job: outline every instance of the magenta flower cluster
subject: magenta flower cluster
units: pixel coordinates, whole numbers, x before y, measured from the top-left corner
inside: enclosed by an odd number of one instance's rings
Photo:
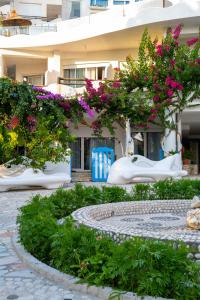
[[[199,40],[199,39],[195,37],[187,41],[187,45],[190,46],[191,46],[197,43]]]
[[[32,89],[39,95],[36,95],[36,98],[39,100],[64,100],[63,96],[59,94],[55,94],[40,87],[32,86]]]
[[[166,84],[166,86],[173,88],[171,89],[176,89],[180,91],[184,90],[183,89],[183,86],[178,82],[174,81],[171,77],[170,79],[170,76],[167,76],[165,84]],[[172,93],[171,97],[173,95]]]
[[[87,113],[89,117],[93,118],[95,115],[95,111],[92,109],[90,107],[81,96],[78,100],[78,101],[81,106]]]
[[[50,92],[49,92],[44,95],[38,95],[35,97],[39,100],[63,100],[61,99],[65,100],[64,99],[60,94],[54,94]]]

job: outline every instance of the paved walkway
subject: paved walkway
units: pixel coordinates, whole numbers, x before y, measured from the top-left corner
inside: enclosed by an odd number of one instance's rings
[[[70,290],[66,290],[59,286],[54,284],[28,269],[19,259],[13,250],[11,244],[11,238],[16,230],[16,217],[18,213],[18,208],[22,206],[30,200],[32,196],[39,193],[43,195],[50,195],[52,191],[42,190],[28,191],[15,191],[4,193],[0,193],[0,300],[14,299],[23,300],[97,300],[97,298],[79,294]]]

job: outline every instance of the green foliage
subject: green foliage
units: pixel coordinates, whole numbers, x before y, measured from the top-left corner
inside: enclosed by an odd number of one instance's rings
[[[187,106],[191,104],[194,99],[200,97],[200,59],[200,39],[194,39],[192,43],[189,41],[184,44],[179,41],[182,26],[180,25],[173,30],[169,28],[165,36],[160,43],[157,39],[152,40],[147,30],[144,31],[138,53],[138,59],[134,60],[131,56],[127,56],[127,64],[124,69],[119,74],[120,79],[128,93],[138,93],[137,89],[139,89],[149,100],[148,106],[152,109],[149,118],[144,118],[140,121],[142,127],[148,126],[148,123],[156,123],[162,128],[176,129],[176,125],[173,121],[166,118],[166,112],[169,111],[169,116],[173,113],[181,113]]]
[[[60,95],[54,95],[39,89],[40,94],[37,89],[29,85],[13,81],[7,78],[0,78],[0,164],[12,160],[16,163],[23,162],[22,150],[28,159],[29,163],[34,167],[42,168],[47,160],[53,161],[55,162],[64,160],[69,153],[68,147],[69,143],[72,139],[68,129],[66,127],[66,123],[68,119],[68,114],[60,104],[63,100]],[[41,91],[45,92],[46,98],[44,99],[41,98]]]
[[[126,241],[118,245],[109,237],[103,234],[82,226],[77,227],[69,216],[73,211],[83,206],[121,201],[142,200],[191,198],[195,195],[200,193],[200,180],[186,180],[174,181],[170,180],[155,183],[151,185],[147,184],[137,184],[131,193],[127,193],[122,187],[105,187],[101,189],[94,187],[85,187],[79,184],[74,189],[66,190],[60,189],[48,197],[35,196],[30,203],[20,209],[21,212],[17,219],[21,241],[29,252],[42,261],[62,271],[78,277],[83,281],[92,284],[104,286],[110,286],[116,289],[136,292],[140,295],[147,295],[158,296],[183,300],[197,299],[200,295],[200,284],[199,279],[200,267],[187,257],[191,250],[181,243],[155,241],[137,238]],[[121,292],[117,292],[110,297],[116,297],[120,298]],[[66,218],[61,226],[57,220]]]
[[[198,180],[182,179],[184,180],[180,180],[176,181],[172,180],[159,181],[155,183],[150,185],[148,184],[138,184],[133,187],[132,194],[131,194],[133,199],[136,200],[146,200],[179,199],[192,199],[195,195],[199,195],[200,193],[200,181]]]

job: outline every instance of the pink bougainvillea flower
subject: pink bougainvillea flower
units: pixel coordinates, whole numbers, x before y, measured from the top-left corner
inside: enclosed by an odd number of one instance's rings
[[[183,86],[178,82],[175,81],[170,78],[170,76],[167,76],[165,83],[166,85],[171,87],[173,89],[177,89],[181,91],[182,89],[183,91]],[[169,94],[168,96],[170,97]]]
[[[144,79],[146,81],[150,80],[149,79],[148,76],[145,76]]]
[[[176,63],[176,61],[175,60],[171,60],[170,62],[172,67],[174,67]]]
[[[152,121],[156,119],[156,114],[152,114],[148,119],[148,121]]]
[[[170,51],[170,47],[171,46],[167,45],[166,44],[165,49],[168,53]]]
[[[91,118],[93,118],[95,115],[95,111],[92,109],[91,109],[87,111],[88,116]]]
[[[150,112],[153,113],[157,113],[157,110],[155,109],[151,109]]]
[[[175,29],[173,32],[173,37],[174,39],[178,39],[180,35],[182,29],[182,25],[180,23]]]
[[[168,90],[167,93],[168,97],[172,97],[174,93],[174,91],[172,90]]]
[[[69,111],[70,109],[70,105],[68,101],[61,101],[63,102],[59,102],[59,106],[64,107],[62,108],[66,111]]]
[[[161,44],[160,44],[156,46],[156,52],[159,56],[163,56],[163,48]]]
[[[186,42],[188,46],[191,46],[198,42],[199,39],[196,37],[195,39],[195,37],[191,39]]]
[[[168,86],[171,84],[171,79],[168,75],[166,78],[165,84]]]
[[[95,115],[95,111],[92,109],[90,107],[81,96],[78,100],[78,101],[81,106],[87,113],[89,117],[93,118]]]
[[[172,86],[170,87],[176,89],[178,85],[176,84],[178,83],[172,80],[171,81],[169,85]]]
[[[183,86],[180,84],[178,84],[177,88],[180,92],[181,91],[183,90]]]
[[[114,81],[112,85],[113,88],[119,88],[121,85],[122,84],[118,81]]]
[[[106,94],[104,92],[100,97],[100,98],[102,102],[106,102],[108,98]]]
[[[160,100],[159,96],[155,95],[153,98],[153,101],[156,102]]]
[[[92,80],[86,78],[85,80],[86,84],[86,88],[89,87],[89,88],[93,88],[93,85]]]
[[[156,105],[157,110],[158,109],[161,108],[161,104],[159,103],[157,104]]]
[[[197,58],[196,62],[199,64],[200,64],[200,58]]]
[[[156,91],[159,91],[160,89],[160,87],[158,83],[155,83],[153,86]]]

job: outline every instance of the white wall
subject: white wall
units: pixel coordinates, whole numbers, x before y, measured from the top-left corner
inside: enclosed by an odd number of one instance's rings
[[[31,0],[33,1],[27,0],[14,0],[14,7],[16,10],[18,15],[31,16],[42,17],[46,17],[46,0]]]
[[[23,80],[23,76],[31,75],[35,75],[44,74],[47,69],[47,61],[42,59],[35,59],[21,58],[7,57],[5,60],[5,69],[9,66],[16,65],[16,79],[17,81],[21,81]]]

